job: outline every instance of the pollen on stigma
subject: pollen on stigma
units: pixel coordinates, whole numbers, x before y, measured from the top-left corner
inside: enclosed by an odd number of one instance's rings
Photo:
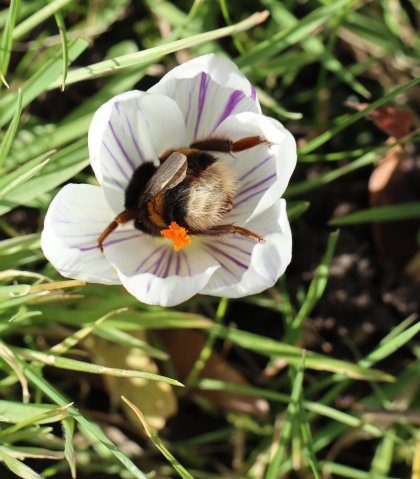
[[[188,234],[188,230],[183,227],[179,226],[175,221],[172,221],[168,228],[161,230],[159,233],[167,239],[173,241],[173,247],[175,251],[178,251],[184,247],[189,246],[191,242],[191,238]]]

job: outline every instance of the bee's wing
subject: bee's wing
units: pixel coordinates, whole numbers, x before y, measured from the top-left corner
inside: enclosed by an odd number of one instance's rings
[[[187,158],[185,155],[178,152],[173,152],[158,169],[151,178],[146,185],[143,197],[147,202],[156,195],[174,187],[185,179],[187,168]]]

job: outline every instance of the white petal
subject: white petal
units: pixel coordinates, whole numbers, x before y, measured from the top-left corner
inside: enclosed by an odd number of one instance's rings
[[[46,257],[63,276],[84,281],[108,284],[119,284],[120,280],[112,266],[97,246],[97,238],[113,218],[114,214],[107,204],[101,188],[89,185],[68,184],[58,193],[50,205],[46,217],[41,239],[41,246]],[[114,232],[120,241],[131,235],[128,231]]]
[[[137,91],[131,91],[115,97],[100,107],[94,115],[89,131],[89,150],[93,169],[98,180],[104,188],[105,197],[116,215],[124,209],[125,191],[135,169],[145,162],[158,162],[159,157],[166,149],[186,146],[186,134],[182,115],[176,103],[168,97]]]
[[[250,136],[258,136],[271,142],[271,146],[262,144],[232,155],[223,155],[222,159],[233,171],[238,183],[237,193],[234,202],[234,207],[225,222],[234,222],[241,226],[250,219],[260,214],[279,200],[287,186],[297,161],[296,142],[288,130],[278,121],[268,117],[248,112],[231,116],[224,121],[214,133],[215,137],[225,137],[235,141]]]
[[[255,94],[255,90],[249,82],[240,72],[234,63],[224,57],[209,54],[187,62],[175,68],[165,75],[160,82],[149,90],[151,92],[164,94],[174,99],[183,113],[188,135],[188,143],[208,137],[228,116],[242,112],[249,111],[260,113],[260,108]]]
[[[197,238],[193,239],[193,243],[188,247],[177,252],[173,250],[172,243],[166,240],[145,235],[141,238],[135,238],[125,243],[123,249],[116,245],[105,246],[105,255],[118,271],[121,281],[127,290],[138,299],[144,303],[165,306],[174,306],[190,298],[200,291],[207,283],[219,266],[212,256],[201,248],[201,240]]]
[[[205,241],[207,249],[221,265],[201,292],[209,295],[233,297],[241,297],[258,293],[274,285],[278,279],[284,272],[291,259],[292,243],[291,233],[286,211],[286,200],[282,200],[261,215],[253,219],[247,226],[251,230],[263,236],[265,242],[257,243],[242,237],[237,236],[230,238]]]

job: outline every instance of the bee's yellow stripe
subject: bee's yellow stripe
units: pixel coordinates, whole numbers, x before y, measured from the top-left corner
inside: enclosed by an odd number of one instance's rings
[[[163,218],[164,198],[163,194],[158,194],[151,200],[147,204],[147,208],[151,222],[160,227],[165,227],[167,226]]]

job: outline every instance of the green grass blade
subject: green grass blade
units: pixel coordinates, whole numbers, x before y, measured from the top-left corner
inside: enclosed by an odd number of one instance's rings
[[[69,84],[118,72],[122,69],[130,67],[146,65],[158,60],[163,56],[186,48],[194,47],[213,40],[231,35],[237,32],[241,32],[251,28],[263,22],[267,17],[267,12],[260,12],[252,15],[246,19],[236,24],[176,41],[146,50],[103,61],[89,66],[76,69],[69,72],[66,83]],[[60,85],[56,80],[49,85],[49,89],[55,88]]]
[[[329,461],[323,461],[322,466],[324,474],[331,476],[333,474],[334,476],[352,479],[398,479],[394,477],[380,475],[376,474],[374,475],[369,472],[363,471],[350,466],[345,465],[336,463]]]
[[[228,340],[239,346],[269,357],[280,357],[290,364],[299,365],[301,359],[302,351],[300,348],[251,333],[232,328],[228,328],[222,325],[214,325],[213,328],[218,337]],[[367,369],[355,364],[314,353],[310,351],[306,351],[305,360],[305,365],[307,369],[311,369],[335,372],[344,374],[354,379],[367,380],[377,380],[392,381],[395,379],[390,375],[377,370]]]
[[[176,386],[184,386],[179,381],[156,374],[140,371],[106,367],[68,358],[64,358],[40,352],[22,348],[13,347],[12,350],[22,358],[32,361],[36,361],[46,365],[52,366],[63,369],[85,372],[96,374],[104,374],[117,377],[138,378],[164,382]]]
[[[391,469],[394,457],[394,453],[395,441],[392,436],[385,436],[377,447],[375,455],[371,465],[370,473],[374,476],[375,475],[387,475]]]
[[[62,55],[63,67],[62,76],[61,91],[64,91],[65,87],[65,83],[68,71],[69,61],[68,43],[67,38],[66,29],[64,19],[60,11],[56,11],[54,15],[60,35],[61,42],[62,48]]]
[[[62,68],[62,61],[59,55],[56,54],[48,61],[44,63],[42,67],[23,84],[22,89],[23,93],[22,100],[22,106],[25,107],[47,89],[49,84],[61,76]],[[15,110],[14,100],[11,95],[0,100],[0,126],[4,125],[13,117]],[[69,60],[71,64],[88,46],[88,42],[80,38],[69,43]]]
[[[13,140],[17,132],[22,109],[22,90],[19,88],[17,92],[17,98],[14,115],[0,145],[0,167],[2,166],[8,155],[13,142]]]
[[[0,357],[12,370],[20,383],[22,390],[22,399],[23,403],[29,402],[30,394],[29,395],[28,385],[27,381],[19,364],[14,354],[6,344],[0,341]]]
[[[418,316],[414,313],[402,321],[397,325],[380,341],[380,345],[392,340],[403,332],[414,323],[416,322],[417,317]]]
[[[65,407],[58,406],[38,413],[30,417],[28,417],[1,431],[0,438],[7,439],[7,435],[26,428],[31,425],[40,424],[52,423],[63,420],[68,414]]]
[[[273,97],[269,95],[263,90],[257,87],[256,88],[257,96],[262,106],[274,112],[277,117],[293,120],[299,120],[303,118],[303,114],[298,112],[291,112],[284,109]]]
[[[290,223],[294,221],[302,215],[308,210],[310,206],[310,202],[306,201],[297,201],[299,202],[288,203],[287,206],[287,212]]]
[[[2,80],[6,87],[8,87],[5,77],[8,70],[9,63],[10,59],[13,42],[13,35],[16,21],[19,14],[20,8],[21,0],[11,0],[10,2],[7,19],[3,33],[0,43],[0,72]]]
[[[37,298],[39,298],[48,294],[48,292],[37,292],[39,293],[28,294],[24,296],[10,299],[6,300],[0,301],[0,310],[2,310],[16,307],[17,306],[24,304]]]
[[[123,401],[128,405],[138,418],[143,426],[148,436],[156,447],[169,462],[179,475],[184,479],[193,479],[193,477],[177,460],[172,454],[161,440],[158,435],[147,423],[143,415],[137,406],[136,406],[123,396],[122,397]]]
[[[76,459],[75,452],[73,444],[73,440],[75,425],[75,420],[71,417],[66,417],[62,422],[65,444],[64,452],[66,460],[69,466],[71,474],[72,479],[76,479]]]
[[[408,342],[417,336],[420,332],[420,322],[418,322],[412,326],[398,335],[386,341],[382,341],[380,345],[360,362],[360,365],[364,367],[369,367],[374,364],[386,358],[406,344]]]
[[[286,449],[292,438],[293,425],[297,418],[299,409],[298,405],[301,399],[303,392],[304,364],[304,351],[303,353],[300,365],[296,368],[290,400],[287,410],[287,414],[281,429],[280,437],[278,441],[278,445],[275,448],[274,456],[270,460],[268,469],[264,479],[276,479],[278,476],[283,457],[285,455]]]
[[[324,68],[334,74],[344,83],[350,86],[354,91],[367,98],[370,98],[370,93],[355,77],[348,68],[343,65],[336,57],[332,55],[324,45],[323,40],[317,36],[308,36],[301,41],[301,46],[305,51],[319,59]],[[279,24],[281,28],[290,28],[291,26],[298,25],[299,21],[289,10],[289,8],[284,4],[275,0],[263,0],[262,2],[272,13],[273,19]],[[344,7],[351,6],[351,3],[347,3]]]
[[[104,434],[96,424],[92,423],[82,416],[78,410],[71,405],[68,410],[72,417],[94,437],[112,454],[113,454],[136,479],[148,479],[127,456]],[[32,370],[29,366],[22,362],[21,366],[25,371],[25,375],[30,382],[44,394],[57,404],[64,407],[68,402],[64,396],[49,383],[38,373]]]
[[[214,335],[212,328],[209,332],[209,335],[206,342],[201,350],[199,355],[185,380],[185,384],[187,388],[194,385],[210,357],[213,351],[214,345],[217,337],[215,333]],[[216,312],[215,323],[220,324],[226,314],[228,305],[228,298],[221,298]]]
[[[41,425],[59,421],[63,419],[63,417],[68,416],[68,413],[62,413],[67,410],[64,406],[59,406],[59,410],[55,410],[54,414],[51,414],[55,406],[54,404],[44,404],[40,403],[36,404],[31,403],[25,404],[18,402],[0,400],[0,416],[2,420],[7,423],[12,423],[16,424],[24,422],[27,424],[32,424]]]
[[[8,451],[8,449],[0,445],[0,458],[9,469],[20,478],[25,479],[44,479],[32,469],[21,461],[12,456]]]
[[[29,32],[35,28],[42,22],[48,18],[53,15],[61,8],[73,0],[51,0],[49,4],[38,10],[18,25],[16,27],[13,32],[13,40],[19,40],[26,36]]]
[[[32,206],[31,201],[45,193],[50,191],[69,179],[89,165],[86,138],[81,141],[73,144],[63,149],[52,158],[50,162],[46,165],[38,175],[30,179],[23,185],[17,187],[6,195],[0,202],[0,214],[4,214],[17,206],[22,205]]]
[[[168,354],[150,345],[136,337],[123,331],[119,329],[105,326],[96,329],[94,332],[95,335],[102,338],[114,343],[121,345],[128,348],[135,348],[142,351],[150,357],[155,359],[164,360],[168,359]]]
[[[93,322],[84,326],[84,327],[70,335],[65,337],[65,339],[59,343],[56,344],[49,349],[50,353],[57,355],[62,355],[66,353],[73,348],[80,342],[87,338],[103,321],[114,314],[117,314],[121,312],[121,310],[115,310],[117,311],[112,311]]]
[[[339,232],[337,231],[330,234],[327,245],[326,251],[318,267],[316,268],[314,276],[311,282],[306,295],[305,300],[300,309],[292,325],[293,330],[299,330],[305,320],[310,314],[324,293],[328,279],[328,269],[333,256],[338,239]]]
[[[18,187],[24,184],[31,178],[36,175],[48,164],[50,160],[49,158],[45,159],[42,157],[33,160],[22,166],[16,170],[4,176],[0,181],[0,202],[7,195]]]
[[[197,383],[197,387],[204,390],[215,391],[222,391],[248,395],[267,399],[267,400],[284,404],[288,404],[290,400],[290,395],[270,390],[266,388],[258,388],[251,386],[240,385],[212,379],[200,379]],[[360,428],[371,434],[379,437],[383,435],[384,431],[379,427],[369,423],[365,423],[359,418],[351,414],[333,408],[327,405],[312,401],[304,400],[302,405],[307,411],[320,416],[331,419],[336,423],[355,428]]]
[[[249,65],[255,65],[262,61],[275,55],[286,48],[300,42],[308,37],[312,32],[329,19],[333,15],[351,0],[338,0],[327,5],[319,7],[307,15],[296,24],[287,27],[267,40],[260,42],[257,46],[240,56],[236,61],[239,67],[245,67]]]
[[[356,212],[331,220],[328,224],[335,226],[342,226],[374,222],[400,221],[420,218],[420,202],[411,202],[409,203],[405,203],[387,206],[382,206]]]
[[[365,110],[359,111],[351,115],[344,115],[336,126],[320,135],[307,143],[306,145],[299,149],[299,154],[305,154],[310,152],[327,142],[334,137],[340,132],[360,119],[364,117],[373,110],[387,103],[396,97],[420,83],[420,77],[418,77],[396,88],[381,98],[371,103]]]
[[[372,164],[379,158],[380,154],[377,152],[370,152],[357,159],[348,164],[320,175],[312,179],[307,180],[294,184],[288,186],[284,196],[288,198],[304,193],[320,186],[326,185],[343,176],[358,169]]]
[[[10,161],[13,164],[19,164],[24,163],[30,159],[38,156],[52,149],[56,149],[61,148],[68,143],[73,142],[86,135],[93,115],[94,114],[90,113],[86,115],[70,121],[64,121],[56,125],[55,128],[41,136],[37,136],[30,131],[30,142],[23,144],[21,148],[16,148],[11,152]]]

